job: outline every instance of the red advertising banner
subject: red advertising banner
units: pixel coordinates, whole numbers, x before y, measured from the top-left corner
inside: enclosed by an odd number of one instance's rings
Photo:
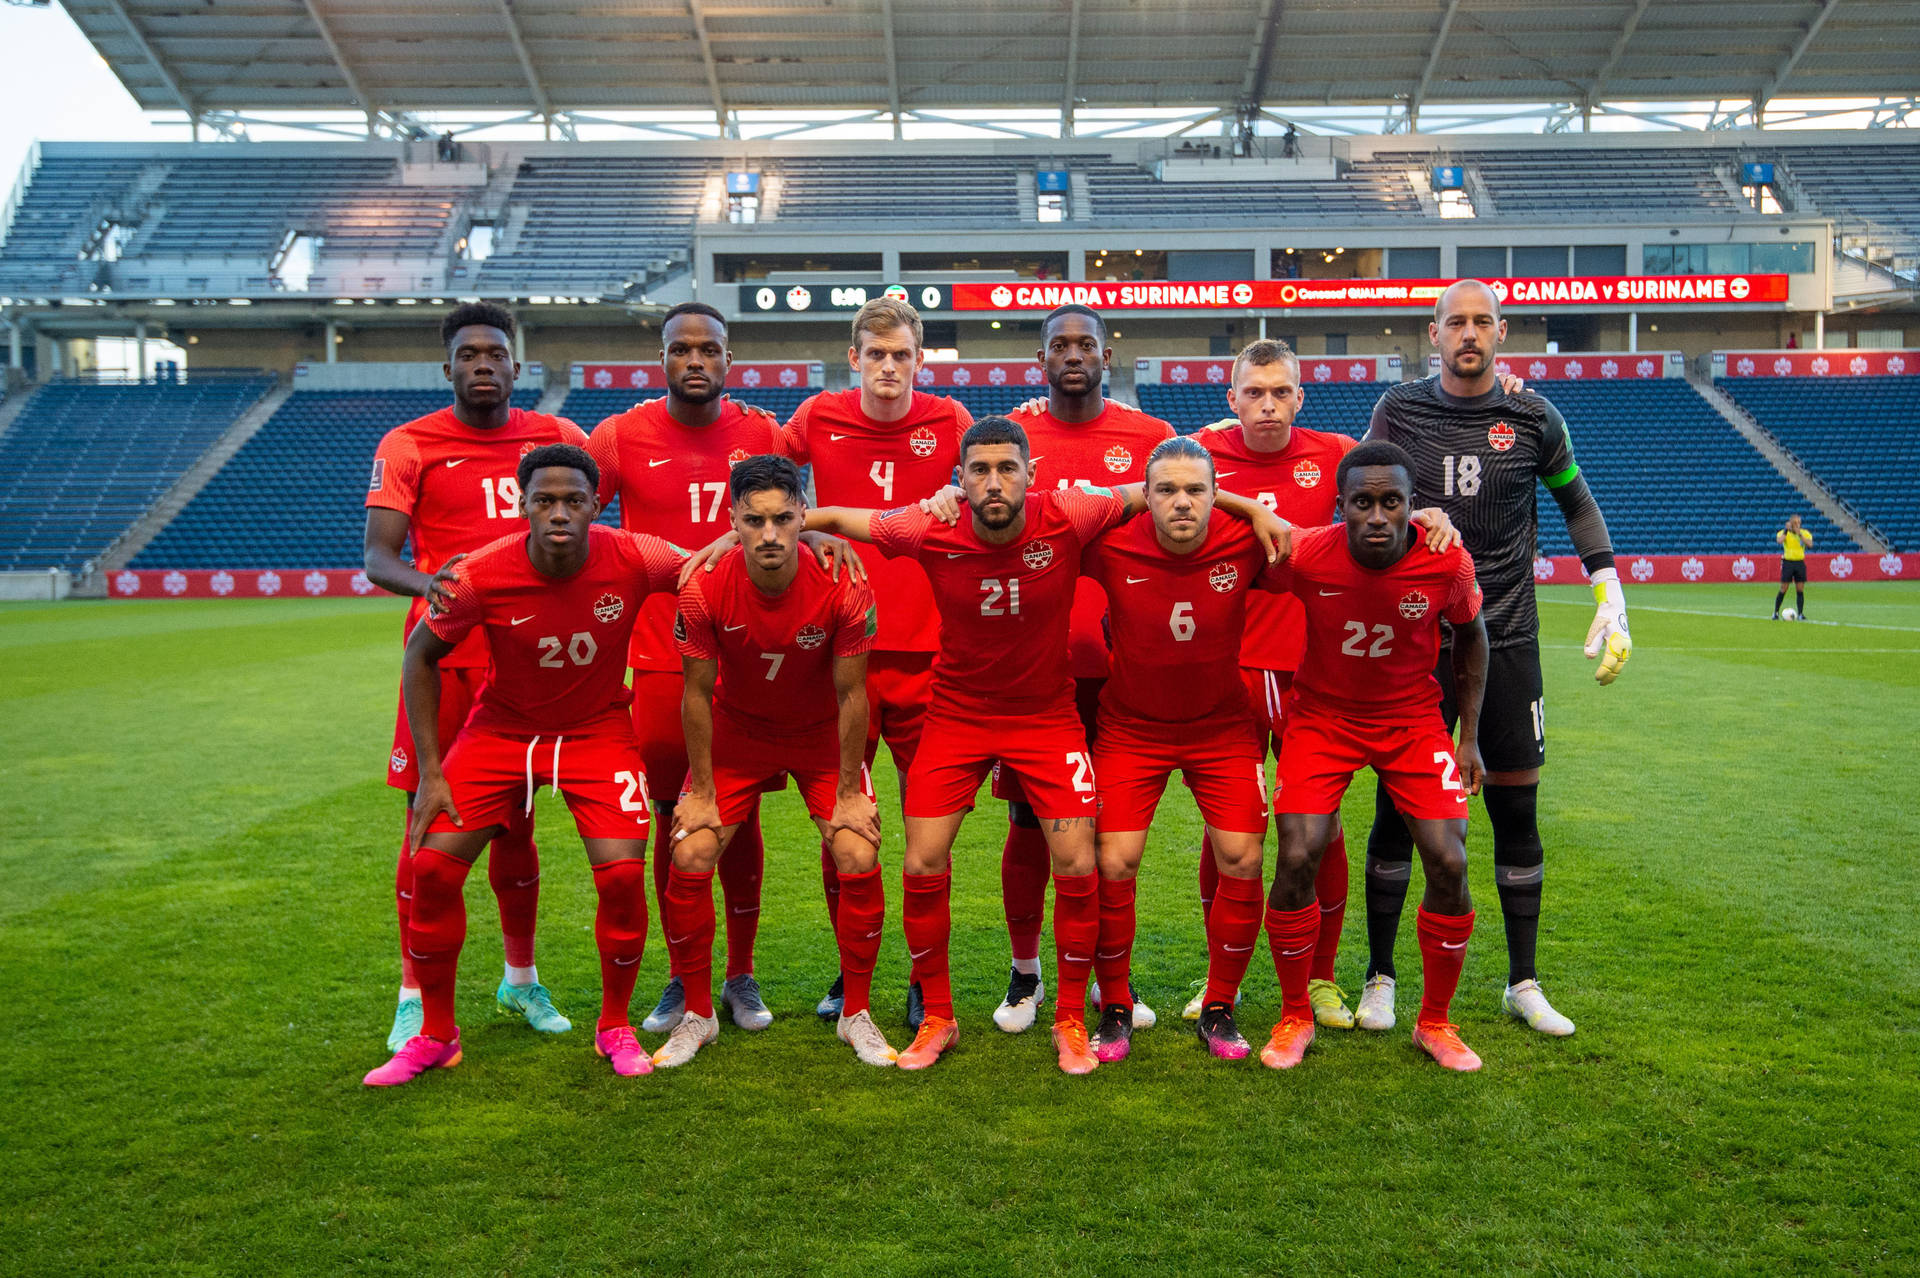
[[[925,364],[916,376],[915,385],[920,389],[978,386],[998,386],[1033,387],[1041,396],[1047,392],[1044,369],[1030,358],[999,361],[958,361]]]
[[[1347,357],[1299,357],[1301,377],[1305,384],[1397,382],[1401,379],[1401,358],[1397,356],[1351,356]],[[1135,384],[1216,385],[1224,387],[1230,383],[1233,360],[1229,358],[1160,358],[1142,357],[1135,360]]]
[[[1684,376],[1684,358],[1679,352],[1590,352],[1551,354],[1514,353],[1501,356],[1496,361],[1496,370],[1501,373],[1512,373],[1530,381],[1555,380],[1626,380]],[[1439,372],[1439,355],[1430,353],[1427,360],[1428,375]]]
[[[1778,555],[1631,555],[1616,555],[1616,565],[1624,583],[1737,583],[1778,580]],[[1805,558],[1810,579],[1817,581],[1882,580],[1909,580],[1920,577],[1920,555],[1910,562],[1901,553],[1893,552],[1877,555],[1867,551],[1854,553],[1810,554]],[[1583,584],[1586,578],[1578,556],[1537,557],[1534,562],[1535,582],[1545,584]]]
[[[1790,350],[1713,352],[1711,359],[1715,376],[1738,377],[1803,377],[1892,376],[1920,374],[1920,351],[1873,349],[1859,350],[1839,349],[1817,350],[1794,349]]]
[[[952,308],[962,311],[1045,311],[1071,302],[1103,310],[1200,310],[1376,308],[1429,309],[1452,280],[1411,280],[1150,282],[1062,281],[993,283],[969,282],[952,285]],[[1582,306],[1687,307],[1786,302],[1789,276],[1769,275],[1509,278],[1487,281],[1504,303],[1532,307]]]
[[[108,597],[117,599],[327,597],[360,597],[387,594],[368,580],[364,571],[353,569],[280,569],[186,570],[122,570],[108,579]]]
[[[782,388],[820,388],[824,386],[824,368],[820,361],[737,361],[730,368],[724,385],[730,389]],[[575,389],[627,389],[665,393],[665,373],[658,363],[576,363],[571,366],[570,386]]]

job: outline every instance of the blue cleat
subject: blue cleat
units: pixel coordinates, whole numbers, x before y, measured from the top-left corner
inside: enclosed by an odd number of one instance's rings
[[[398,1002],[392,1028],[387,1040],[387,1050],[397,1053],[412,1038],[420,1034],[423,1023],[423,1005],[419,996]]]
[[[821,1020],[837,1022],[841,1016],[844,1003],[844,976],[837,974],[829,989],[816,1006],[815,1013]]]
[[[501,1013],[523,1017],[527,1024],[538,1032],[549,1034],[565,1033],[572,1028],[572,1022],[554,1008],[549,992],[545,986],[537,982],[527,985],[514,985],[503,979],[496,992],[496,1001]]]
[[[917,1033],[925,1021],[926,1013],[923,991],[918,981],[909,984],[906,1018],[907,1027]]]
[[[679,977],[675,976],[668,981],[655,1007],[643,1020],[642,1029],[650,1033],[669,1033],[678,1025],[685,1014],[685,1000],[683,986]]]

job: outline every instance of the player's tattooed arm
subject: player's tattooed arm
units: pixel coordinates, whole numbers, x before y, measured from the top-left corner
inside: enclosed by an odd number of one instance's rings
[[[688,765],[687,792],[678,798],[675,808],[673,839],[677,842],[698,831],[710,830],[717,838],[722,827],[716,799],[712,755],[713,727],[712,700],[717,677],[717,660],[683,656],[684,689],[682,703],[682,719]]]
[[[863,784],[866,744],[870,709],[866,691],[867,655],[834,657],[832,672],[838,706],[839,771],[834,808],[828,826],[828,838],[845,829],[878,848],[881,837],[877,808]]]
[[[1463,543],[1463,539],[1443,509],[1436,507],[1415,510],[1409,517],[1410,521],[1425,530],[1425,545],[1431,553],[1442,553]]]
[[[410,850],[417,850],[429,826],[442,811],[457,825],[462,824],[443,770],[438,731],[440,700],[439,662],[455,647],[435,634],[427,624],[417,624],[409,637],[403,655],[402,689],[409,729],[413,735],[420,780],[413,802],[408,833]]]
[[[1486,770],[1478,744],[1478,731],[1487,674],[1489,645],[1483,616],[1477,614],[1469,623],[1454,625],[1454,642],[1451,650],[1459,716],[1459,743],[1456,751],[1463,784],[1470,795],[1480,793]]]
[[[466,556],[454,555],[433,574],[421,572],[406,562],[402,554],[410,528],[410,520],[405,512],[383,507],[368,507],[363,543],[363,568],[369,580],[389,592],[412,597],[426,597],[434,611],[442,611],[452,603],[451,584],[456,578],[456,566]]]

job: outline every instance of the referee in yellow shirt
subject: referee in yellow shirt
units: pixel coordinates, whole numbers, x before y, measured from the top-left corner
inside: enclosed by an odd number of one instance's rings
[[[1795,594],[1794,612],[1798,619],[1804,619],[1804,588],[1807,578],[1805,555],[1813,540],[1813,535],[1802,527],[1800,516],[1796,514],[1789,517],[1784,528],[1776,532],[1775,537],[1782,550],[1780,586],[1774,605],[1772,619],[1781,620],[1781,608],[1788,582],[1793,583]]]

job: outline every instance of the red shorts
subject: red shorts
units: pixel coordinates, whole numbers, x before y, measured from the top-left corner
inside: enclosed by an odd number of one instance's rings
[[[633,670],[631,687],[634,730],[642,758],[651,795],[678,795],[684,789],[688,768],[681,711],[685,676],[674,672]],[[785,788],[785,776],[774,776],[763,789],[776,792]]]
[[[504,824],[510,813],[530,808],[534,791],[543,786],[555,786],[564,797],[582,838],[646,839],[650,833],[649,793],[639,751],[632,737],[623,733],[566,737],[539,737],[528,743],[482,731],[462,730],[445,760],[444,768],[462,824],[457,826],[443,813],[431,824],[430,833],[474,831]]]
[[[866,685],[869,703],[869,722],[866,752],[869,765],[874,760],[880,739],[884,736],[898,770],[904,773],[910,770],[920,742],[931,698],[932,680],[932,653],[875,651],[869,654]]]
[[[902,808],[909,817],[941,817],[972,809],[981,780],[993,769],[999,776],[1016,775],[1036,815],[1047,820],[1096,815],[1097,790],[1083,725],[1073,710],[1063,704],[1059,709],[1018,717],[962,715],[936,707],[928,715],[923,743],[909,774]]]
[[[715,714],[712,755],[716,802],[723,826],[737,825],[751,815],[763,791],[784,788],[786,776],[791,775],[812,818],[830,820],[836,802],[839,773],[839,744],[837,728],[830,726],[811,736],[779,737],[750,734],[725,716]],[[862,791],[876,802],[869,769],[862,765]]]
[[[1454,742],[1436,708],[1430,719],[1409,723],[1373,723],[1302,710],[1297,701],[1289,706],[1273,806],[1275,813],[1335,814],[1355,772],[1368,765],[1375,770],[1401,813],[1414,819],[1433,820],[1467,819],[1468,801],[1454,752]]]
[[[1167,725],[1103,715],[1093,751],[1099,782],[1099,829],[1104,833],[1148,830],[1172,770],[1179,769],[1207,824],[1218,830],[1264,834],[1268,823],[1264,748],[1250,721]]]
[[[1283,732],[1286,700],[1293,680],[1293,671],[1243,667],[1239,670],[1252,708],[1263,752],[1270,747],[1277,755]]]
[[[1098,678],[1075,678],[1075,708],[1086,743],[1091,743],[1097,739],[1100,695],[1106,683],[1106,675]],[[997,767],[994,771],[992,793],[995,798],[1017,802],[1027,801],[1020,777],[1017,772]]]
[[[438,741],[444,758],[469,715],[481,689],[486,685],[489,668],[482,666],[449,668],[442,666],[440,670],[440,697],[438,717]],[[417,755],[402,695],[400,699],[387,775],[387,785],[412,793],[418,789],[419,777]]]

